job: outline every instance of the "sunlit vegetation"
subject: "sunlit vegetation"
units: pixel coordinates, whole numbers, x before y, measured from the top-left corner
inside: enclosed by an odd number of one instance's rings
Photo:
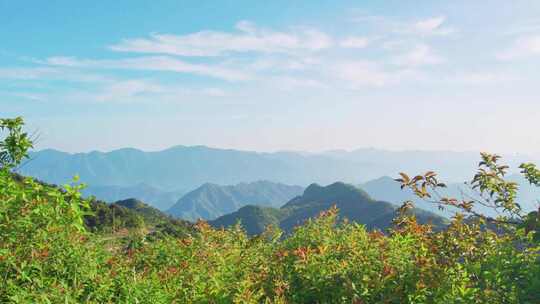
[[[80,185],[65,186],[61,189],[29,178],[17,178],[13,173],[33,144],[22,130],[22,119],[0,120],[0,128],[7,132],[0,146],[0,302],[5,303],[540,303],[539,213],[522,214],[515,200],[516,186],[503,180],[506,167],[499,165],[497,156],[483,154],[479,171],[471,183],[483,199],[466,201],[429,197],[444,206],[450,205],[463,211],[444,229],[434,232],[430,226],[419,224],[409,211],[410,205],[405,203],[394,219],[394,226],[385,231],[369,230],[359,224],[337,221],[339,210],[332,208],[285,235],[277,228],[269,226],[261,235],[249,237],[238,225],[228,229],[214,229],[202,221],[192,226],[164,218],[135,201],[112,207],[84,199],[80,196]],[[444,186],[432,172],[413,177],[403,174],[400,180],[403,186],[411,188],[420,196],[430,195],[428,190]],[[532,164],[524,164],[521,169],[525,177],[533,184],[539,185],[540,171]],[[474,206],[477,202],[503,211],[500,217],[495,218],[476,213]]]

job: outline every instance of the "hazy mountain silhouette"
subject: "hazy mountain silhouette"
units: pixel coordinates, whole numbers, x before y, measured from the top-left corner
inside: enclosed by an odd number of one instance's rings
[[[80,176],[81,181],[93,186],[113,186],[127,187],[143,183],[161,190],[187,192],[204,183],[231,184],[264,180],[300,185],[307,185],[314,181],[319,182],[330,182],[338,178],[343,180],[358,181],[378,176],[376,166],[368,163],[355,163],[326,156],[284,152],[274,153],[265,153],[209,148],[202,146],[187,147],[179,146],[156,152],[146,152],[129,148],[106,152],[96,152],[71,154],[54,150],[44,150],[30,154],[31,160],[21,170],[22,174],[33,176],[50,183],[60,184],[69,183],[75,174]]]
[[[136,185],[123,187],[111,185],[112,186],[103,185],[105,186],[88,186],[82,191],[83,195],[88,196],[92,195],[101,200],[110,201],[115,201],[124,200],[130,198],[136,198],[145,202],[160,210],[164,211],[170,208],[178,199],[183,193],[181,192],[167,192],[143,183],[141,183]]]
[[[254,205],[272,207],[279,207],[294,197],[302,193],[303,188],[299,186],[291,186],[283,184],[266,181],[259,181],[250,183],[242,183],[235,185],[223,186],[215,184],[207,183],[192,191],[183,196],[179,201],[166,212],[176,217],[189,220],[206,219],[214,219],[222,215],[233,212],[244,206],[249,204]]]
[[[130,148],[121,149],[109,152],[67,153],[49,149],[31,153],[31,160],[22,167],[20,173],[54,184],[64,184],[70,182],[75,175],[79,175],[81,181],[89,185],[84,194],[94,194],[99,198],[111,201],[133,197],[137,197],[163,210],[175,202],[182,193],[186,193],[205,183],[227,185],[264,180],[294,185],[306,186],[312,183],[328,184],[336,180],[357,184],[384,176],[396,176],[398,172],[406,172],[412,175],[430,170],[436,171],[447,182],[468,180],[479,160],[479,153],[469,152],[424,151],[389,151],[373,149],[360,149],[352,151],[329,151],[321,153],[289,152],[264,153],[212,148],[201,146],[177,146],[162,151],[148,152]],[[516,163],[532,160],[524,156],[517,155],[505,157],[503,161],[515,167]],[[397,201],[392,197],[382,197],[391,202]]]
[[[277,225],[289,233],[295,226],[300,225],[310,218],[318,216],[321,212],[329,209],[335,205],[339,210],[339,217],[366,225],[367,229],[384,229],[390,226],[396,211],[396,206],[387,202],[374,200],[364,191],[352,185],[338,182],[324,187],[312,183],[301,196],[296,197],[279,209],[254,206],[248,206],[230,214],[221,217],[209,222],[213,227],[228,227],[240,221],[250,235],[261,233],[268,224]],[[413,208],[413,212],[421,223],[431,222],[437,227],[441,227],[447,222],[444,218],[429,212]]]
[[[413,201],[416,207],[433,212],[446,217],[450,217],[455,213],[456,209],[448,208],[444,210],[440,210],[437,205],[418,198],[409,189],[400,189],[400,184],[390,177],[386,176],[361,184],[360,187],[366,191],[373,198],[390,202],[394,204],[399,205],[406,201]],[[519,187],[517,198],[517,202],[519,202],[524,212],[530,212],[538,209],[540,201],[540,188],[533,186],[520,175],[515,174],[508,176],[508,180],[518,183]],[[444,197],[451,197],[459,199],[468,200],[479,197],[478,192],[465,183],[449,183],[446,188],[438,189],[437,192]],[[491,216],[498,216],[493,210],[477,204],[476,210]]]

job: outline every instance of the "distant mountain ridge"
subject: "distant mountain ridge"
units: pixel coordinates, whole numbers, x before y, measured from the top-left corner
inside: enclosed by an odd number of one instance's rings
[[[400,184],[390,177],[386,176],[361,184],[360,187],[366,191],[372,197],[399,205],[406,201],[413,201],[416,207],[447,217],[451,216],[458,210],[446,208],[445,210],[440,210],[437,205],[423,200],[414,195],[412,191],[408,189],[401,189]],[[515,174],[508,176],[508,180],[516,182],[519,187],[517,201],[521,206],[524,212],[530,212],[538,209],[540,205],[540,189],[533,186],[521,176]],[[470,200],[471,197],[478,197],[471,188],[463,183],[449,183],[446,188],[439,189],[438,193],[443,196],[459,199]],[[497,217],[497,213],[493,210],[477,204],[476,210],[484,214]]]
[[[129,148],[106,152],[96,152],[71,154],[50,149],[31,153],[31,160],[21,170],[22,174],[33,176],[50,183],[63,184],[70,182],[75,175],[79,175],[81,181],[91,186],[111,186],[128,187],[142,183],[164,191],[172,191],[187,192],[205,183],[226,184],[235,184],[260,180],[266,180],[297,185],[306,185],[314,181],[326,182],[338,177],[347,180],[358,180],[361,172],[366,172],[371,165],[350,162],[319,155],[309,156],[289,152],[267,153],[210,148],[202,146],[177,146],[162,151],[148,152]]]
[[[479,154],[471,152],[419,151],[391,151],[372,149],[360,149],[352,151],[333,151],[318,153],[292,152],[281,152],[269,153],[211,148],[203,146],[176,146],[165,150],[153,152],[147,152],[131,148],[118,149],[110,152],[68,153],[50,149],[30,153],[31,160],[21,170],[22,174],[33,176],[50,183],[63,184],[71,181],[72,177],[78,174],[82,181],[92,186],[133,186],[142,183],[161,190],[187,192],[206,182],[220,184],[233,184],[263,180],[306,186],[313,182],[327,184],[337,180],[353,183],[358,183],[387,175],[393,176],[401,171],[413,174],[435,169],[446,181],[459,181],[467,179],[479,160]],[[531,161],[527,156],[510,156],[503,159],[513,165],[523,161]]]
[[[98,199],[106,201],[118,201],[132,198],[136,198],[145,202],[162,211],[169,209],[182,195],[182,192],[170,192],[164,191],[143,183],[142,183],[131,186],[117,186],[113,185],[95,186],[90,185],[83,189],[82,192],[84,196],[94,196]]]
[[[176,204],[166,211],[175,217],[193,221],[200,219],[211,220],[228,213],[233,212],[248,204],[266,207],[279,207],[294,197],[303,193],[303,187],[297,186],[293,186],[267,181],[257,181],[250,183],[242,183],[235,185],[222,186],[217,184],[207,183],[188,193],[178,200]]]
[[[341,150],[327,151],[322,154],[333,158],[355,162],[360,161],[368,161],[379,166],[379,174],[369,179],[373,179],[385,176],[396,176],[398,172],[405,172],[409,174],[418,174],[423,173],[429,170],[437,172],[439,176],[448,183],[459,183],[470,179],[477,166],[480,159],[480,152],[468,151],[459,152],[455,151],[433,150],[434,151],[412,150],[407,150],[397,151],[372,148],[362,148],[349,151]],[[509,165],[512,173],[517,173],[519,165],[524,162],[531,162],[538,163],[540,160],[540,155],[510,154],[502,154],[502,162]]]
[[[399,171],[413,174],[434,170],[447,182],[468,180],[477,164],[480,155],[472,152],[420,151],[389,151],[373,149],[361,149],[350,151],[330,151],[319,153],[297,152],[285,152],[265,153],[227,149],[219,149],[202,146],[177,146],[161,151],[147,152],[131,148],[126,148],[108,152],[68,153],[50,149],[30,153],[31,160],[21,168],[20,173],[28,176],[32,176],[49,183],[58,184],[69,183],[75,175],[79,175],[81,181],[89,186],[84,195],[93,195],[102,200],[113,201],[136,197],[162,210],[166,210],[174,204],[181,195],[196,188],[205,183],[227,185],[264,180],[292,185],[306,186],[312,183],[329,184],[336,180],[357,184],[384,176],[396,176]],[[513,166],[522,161],[535,161],[520,155],[502,159]]]
[[[209,222],[213,227],[228,227],[240,221],[248,233],[252,235],[261,233],[267,225],[278,226],[289,233],[293,228],[318,215],[323,211],[330,209],[335,205],[339,210],[340,217],[363,224],[369,229],[384,229],[390,227],[397,207],[391,203],[373,200],[366,192],[352,185],[338,182],[323,187],[315,183],[306,188],[302,195],[292,199],[280,209],[255,206],[246,206],[233,213],[226,215]],[[447,222],[444,218],[432,213],[418,209],[413,209],[413,213],[417,216],[418,221],[422,223],[430,222],[436,227],[442,227]]]

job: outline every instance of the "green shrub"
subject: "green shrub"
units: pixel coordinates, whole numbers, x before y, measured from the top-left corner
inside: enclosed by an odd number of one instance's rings
[[[0,169],[0,302],[5,303],[491,303],[540,303],[540,279],[539,248],[534,239],[537,235],[537,215],[529,215],[516,225],[506,223],[520,218],[513,217],[493,219],[481,217],[475,221],[457,215],[446,230],[434,232],[430,226],[419,224],[404,211],[396,218],[394,228],[387,232],[367,231],[363,225],[337,221],[338,210],[332,209],[307,222],[285,238],[279,229],[268,228],[263,234],[250,238],[238,225],[228,230],[215,230],[204,222],[197,223],[191,233],[172,222],[158,224],[156,232],[132,234],[117,247],[109,247],[107,241],[112,236],[86,230],[85,220],[96,215],[89,214],[92,204],[80,198],[79,187],[66,186],[65,191],[25,178],[14,178],[12,161]],[[503,194],[496,204],[516,213],[520,211],[512,204],[512,188],[496,178],[483,180],[493,195]],[[531,182],[538,182],[536,168],[529,165],[524,168]],[[493,231],[486,223],[493,220],[502,225],[499,230]],[[440,185],[430,172],[423,177],[436,186]],[[404,179],[403,183],[413,186],[423,178]],[[420,183],[416,189],[421,196],[424,188]],[[18,156],[22,150],[12,149]],[[449,200],[449,204],[463,204]],[[137,228],[141,222],[132,222]]]

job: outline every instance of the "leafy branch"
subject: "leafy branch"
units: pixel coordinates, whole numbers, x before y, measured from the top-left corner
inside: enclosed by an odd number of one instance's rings
[[[429,171],[422,175],[417,175],[411,178],[406,173],[400,173],[401,177],[396,179],[401,185],[402,189],[406,188],[411,189],[416,196],[422,199],[431,198],[435,195],[438,199],[429,201],[438,205],[442,209],[447,206],[456,208],[466,215],[482,219],[487,222],[499,224],[521,224],[524,216],[521,207],[516,201],[518,187],[517,183],[505,180],[509,166],[499,164],[500,156],[493,154],[485,153],[481,153],[481,160],[478,165],[478,169],[472,180],[469,184],[473,193],[475,190],[477,195],[464,195],[467,199],[459,199],[442,196],[438,194],[437,189],[442,188],[447,188],[445,184],[439,181],[435,172]],[[520,167],[524,175],[531,184],[539,185],[540,181],[540,172],[534,164],[522,164]],[[496,218],[480,213],[474,208],[477,204],[492,209],[498,214],[504,215]],[[408,206],[412,202],[406,202]]]

